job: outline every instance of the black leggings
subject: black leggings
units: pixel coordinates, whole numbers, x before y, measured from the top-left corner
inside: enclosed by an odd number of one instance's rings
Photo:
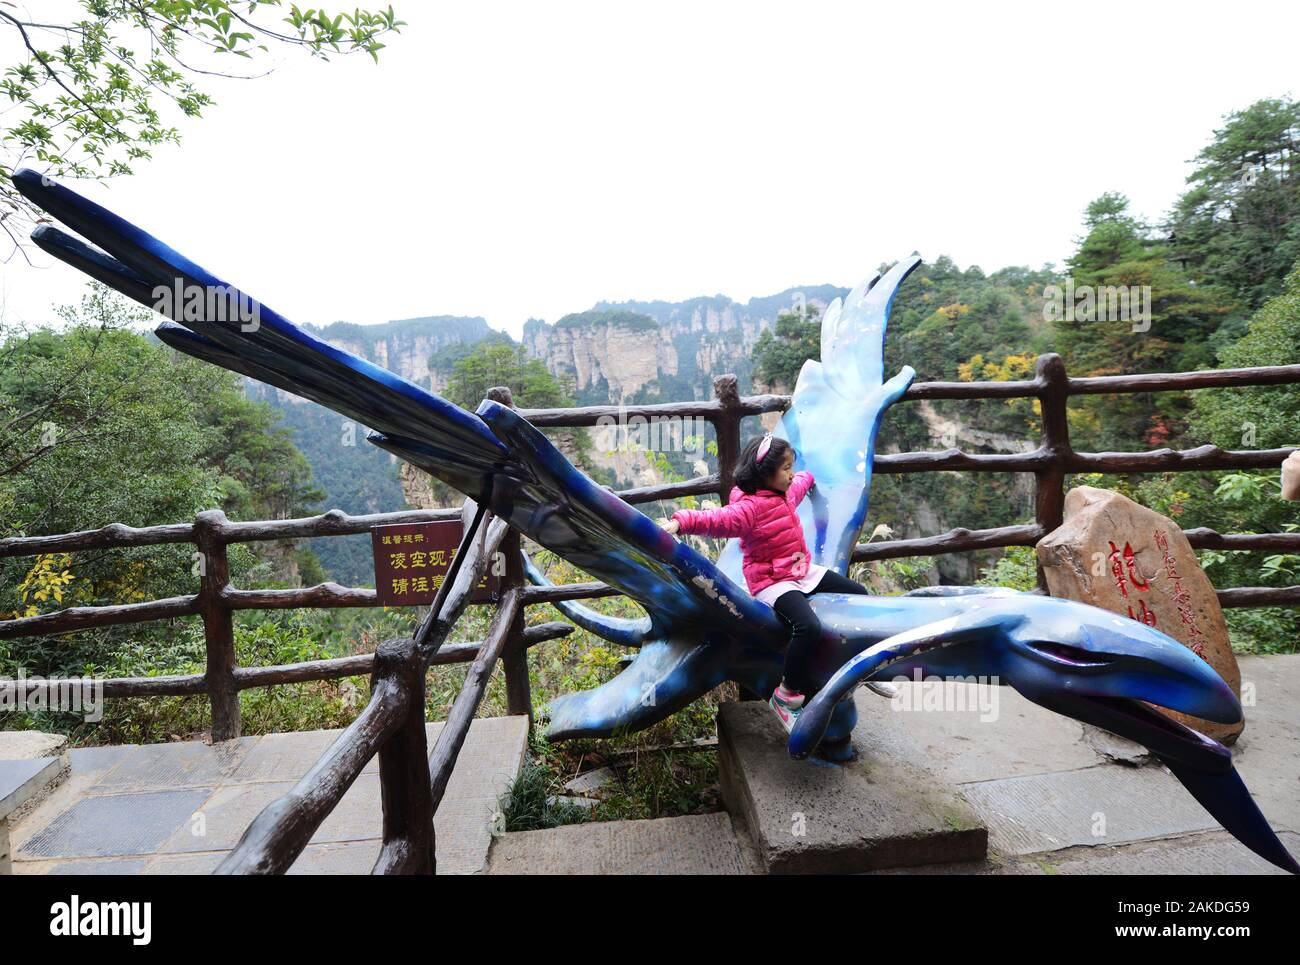
[[[828,569],[811,593],[806,594],[793,589],[779,596],[772,607],[793,629],[784,664],[785,685],[792,690],[810,696],[816,685],[810,674],[812,658],[822,630],[820,621],[809,604],[807,597],[819,592],[828,592],[869,595],[870,591],[864,586],[832,569]]]

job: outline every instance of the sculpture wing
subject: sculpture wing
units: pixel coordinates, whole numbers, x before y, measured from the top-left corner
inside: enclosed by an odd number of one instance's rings
[[[519,531],[637,600],[649,614],[654,636],[667,636],[680,627],[713,627],[727,633],[780,644],[783,629],[771,608],[758,603],[707,559],[573,466],[541,432],[508,407],[485,400],[473,414],[397,375],[316,338],[116,214],[27,168],[14,175],[15,184],[30,200],[93,243],[98,249],[51,226],[40,227],[32,236],[44,250],[152,309],[168,291],[222,292],[223,303],[203,298],[172,313],[184,321],[163,322],[156,335],[175,349],[309,398],[378,431],[367,440],[395,453],[478,501],[487,501]],[[254,325],[232,317],[231,306],[256,305]]]

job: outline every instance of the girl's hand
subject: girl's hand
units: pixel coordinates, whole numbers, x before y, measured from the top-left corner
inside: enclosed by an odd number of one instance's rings
[[[678,521],[674,519],[669,519],[665,521],[661,519],[660,526],[668,532],[674,534],[679,533],[680,525]]]

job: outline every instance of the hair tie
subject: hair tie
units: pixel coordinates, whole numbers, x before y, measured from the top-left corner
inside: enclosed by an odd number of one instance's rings
[[[768,453],[773,436],[773,433],[767,432],[758,447],[756,457],[758,461],[762,461]]]

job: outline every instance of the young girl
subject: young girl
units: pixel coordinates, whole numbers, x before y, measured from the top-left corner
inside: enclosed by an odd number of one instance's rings
[[[677,510],[670,521],[662,524],[668,532],[716,537],[740,537],[744,574],[750,593],[759,601],[769,604],[793,630],[786,654],[783,678],[768,702],[787,732],[791,730],[806,698],[817,686],[810,676],[811,657],[821,634],[821,625],[806,598],[816,592],[868,594],[867,588],[829,568],[811,561],[796,508],[815,481],[811,471],[792,472],[796,451],[787,441],[768,434],[748,442],[735,469],[735,483],[727,506],[713,511]]]

